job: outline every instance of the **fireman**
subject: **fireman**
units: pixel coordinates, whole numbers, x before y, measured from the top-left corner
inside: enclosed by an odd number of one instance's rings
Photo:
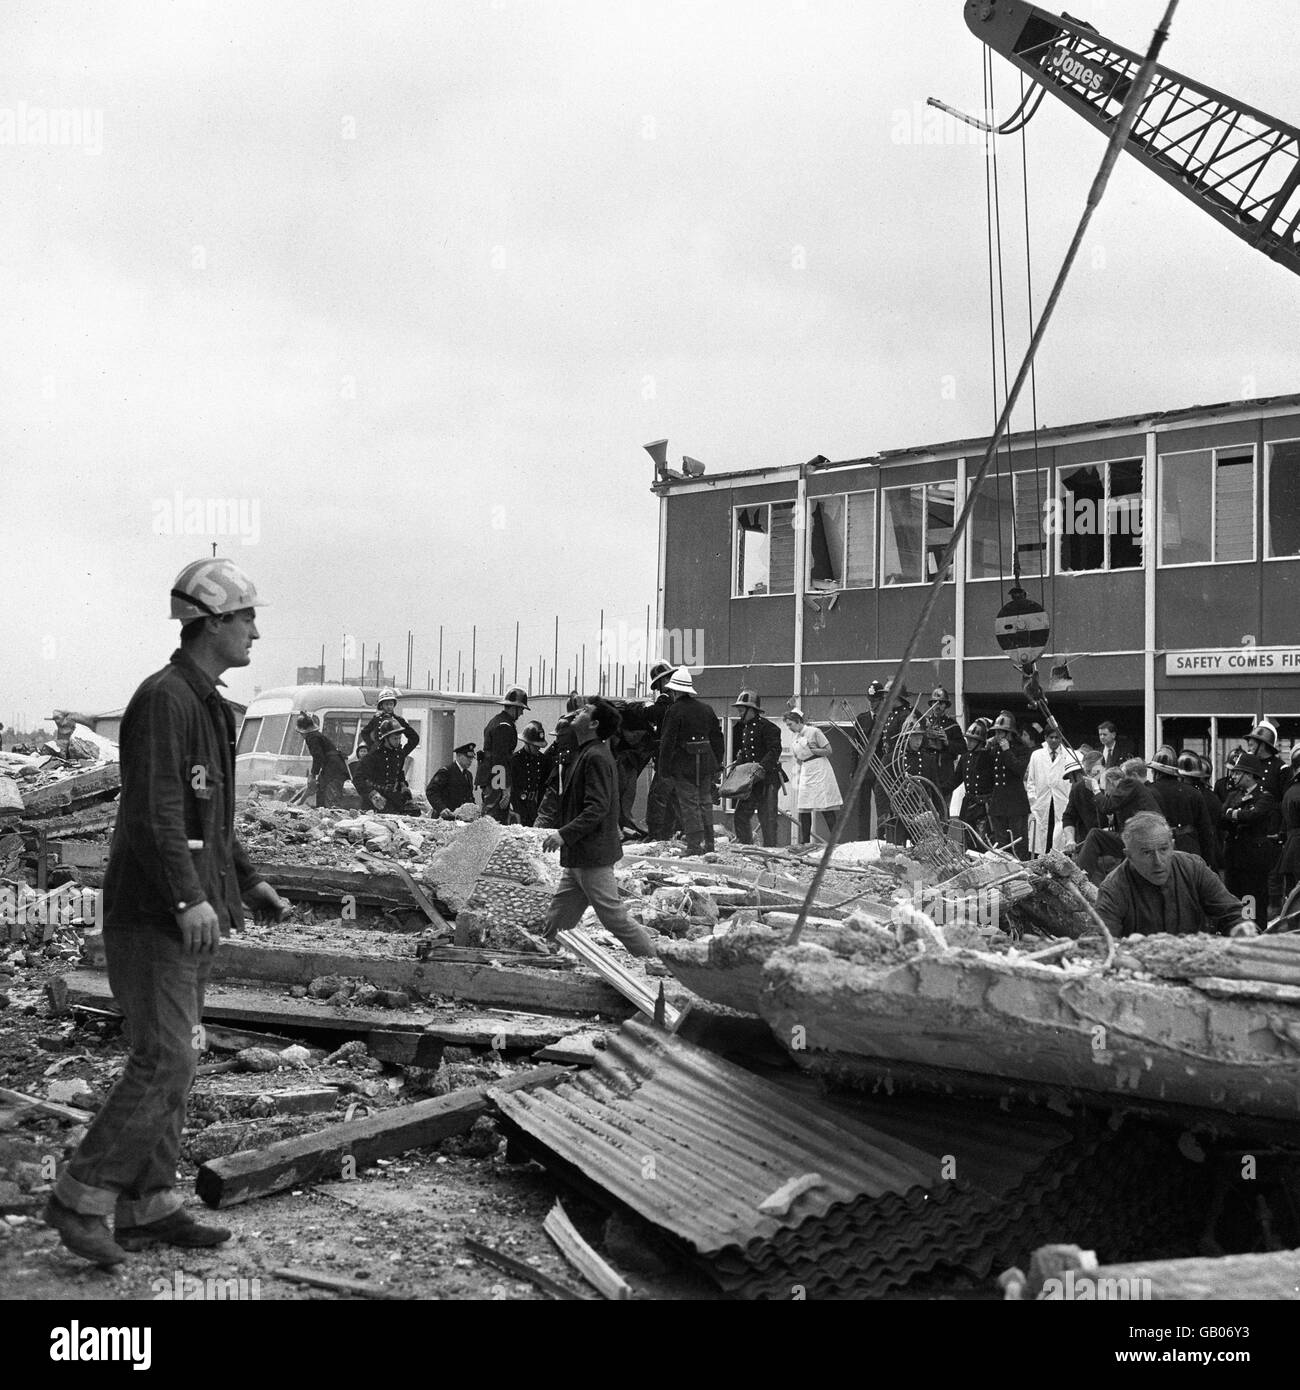
[[[377,742],[360,762],[353,765],[353,783],[362,800],[378,811],[405,814],[417,814],[404,770],[405,759],[419,743],[419,735],[401,720],[391,717],[379,725],[376,731]]]
[[[547,739],[541,722],[532,721],[523,729],[521,745],[513,755],[511,767],[512,808],[522,825],[531,827],[535,824],[550,763],[542,752]]]

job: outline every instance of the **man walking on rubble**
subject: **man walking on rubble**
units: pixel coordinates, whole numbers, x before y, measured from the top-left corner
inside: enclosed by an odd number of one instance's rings
[[[658,758],[659,766],[672,780],[685,832],[687,853],[696,856],[714,849],[713,788],[719,773],[724,753],[723,737],[718,719],[711,707],[697,698],[689,669],[682,665],[665,684],[665,690],[676,697],[664,717]]]
[[[230,1237],[228,1228],[199,1223],[183,1209],[176,1174],[186,1102],[201,1049],[204,990],[223,935],[243,927],[242,897],[264,912],[287,917],[289,907],[256,872],[234,832],[235,722],[218,688],[224,670],[249,665],[259,598],[250,580],[230,560],[211,558],[184,567],[171,589],[171,617],[181,621],[181,643],[167,666],[141,683],[123,715],[120,740],[121,794],[104,885],[104,945],[109,983],[129,1026],[130,1050],[123,1073],[54,1186],[44,1216],[70,1251],[106,1268],[154,1242],[189,1248],[216,1246]]]
[[[575,928],[589,905],[603,924],[633,956],[648,957],[656,954],[646,929],[631,919],[619,895],[613,867],[622,857],[622,842],[618,820],[618,775],[607,743],[620,726],[617,711],[605,700],[594,696],[574,713],[570,726],[576,751],[561,772],[559,827],[544,838],[543,849],[560,851],[562,875],[547,914],[543,935],[552,942],[560,931]]]

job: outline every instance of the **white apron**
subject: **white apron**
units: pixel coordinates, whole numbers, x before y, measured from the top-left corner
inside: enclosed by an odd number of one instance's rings
[[[798,775],[795,793],[797,812],[838,809],[844,804],[829,758],[811,756],[813,750],[829,751],[830,745],[824,733],[813,725],[807,725],[794,736],[793,749]]]

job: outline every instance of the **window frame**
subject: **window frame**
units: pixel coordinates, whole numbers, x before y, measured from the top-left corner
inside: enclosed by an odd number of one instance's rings
[[[1259,459],[1257,445],[1253,444],[1182,449],[1157,454],[1157,566],[1163,570],[1205,566],[1256,564],[1259,558],[1258,513]],[[1218,503],[1217,472],[1220,453],[1234,453],[1241,456],[1249,452],[1251,458],[1251,554],[1249,558],[1230,560],[1217,559],[1168,562],[1164,560],[1164,460],[1195,454],[1209,453],[1211,466],[1210,550],[1213,556],[1216,544]]]
[[[854,591],[871,591],[877,588],[879,554],[880,490],[878,486],[822,494],[806,497],[805,529],[809,540],[804,557],[804,590],[806,594]],[[840,500],[844,509],[844,532],[839,559],[839,572],[842,577],[833,588],[815,588],[811,576],[811,540],[813,521],[813,509],[817,504],[834,499]],[[868,495],[873,499],[871,532],[872,558],[869,583],[847,584],[849,531],[848,526],[849,498]]]
[[[976,536],[972,533],[976,512],[972,508],[971,523],[967,528],[965,540],[966,560],[966,583],[993,583],[1009,581],[1013,571],[1010,567],[1006,576],[996,575],[975,576],[972,572]],[[1016,477],[1031,476],[1036,473],[1044,475],[1047,487],[1042,494],[1046,502],[1052,499],[1053,470],[1048,464],[1021,469],[1013,469],[1010,474],[1013,490]],[[1053,575],[1054,547],[1049,543],[1045,543],[1042,551],[1043,563],[1042,573],[1037,575],[1025,575],[1024,578],[1047,579]],[[984,485],[989,484],[992,473],[984,479]]]
[[[1145,545],[1149,528],[1145,514],[1146,460],[1142,455],[1128,455],[1113,458],[1088,460],[1056,465],[1056,484],[1053,495],[1057,505],[1057,519],[1053,560],[1055,577],[1069,578],[1122,573],[1138,573],[1145,568]],[[1111,497],[1110,472],[1112,465],[1138,463],[1140,471],[1140,486],[1136,495],[1143,504],[1143,527],[1139,537],[1139,548],[1143,553],[1137,564],[1114,567],[1110,564],[1110,532],[1108,523],[1103,533],[1104,545],[1102,566],[1094,569],[1078,569],[1065,567],[1062,558],[1063,539],[1067,533],[1060,521],[1064,513],[1063,474],[1081,469],[1094,468],[1104,470],[1104,500],[1106,516],[1109,521]]]
[[[952,489],[953,524],[954,528],[963,504],[957,497],[956,476],[949,478],[881,486],[877,490],[879,494],[877,506],[877,587],[880,592],[908,587],[919,587],[933,583],[933,577],[923,573],[922,578],[889,583],[884,578],[885,493],[919,488],[923,490],[922,513],[922,528],[920,550],[923,557],[930,554],[929,489],[947,486]],[[949,567],[943,583],[956,583],[956,558]],[[927,566],[923,559],[923,570]]]
[[[796,524],[795,559],[792,568],[790,589],[759,594],[737,592],[741,579],[739,568],[740,530],[737,517],[740,512],[761,508],[767,511],[767,533],[769,540],[768,573],[770,586],[772,525],[771,510],[774,506],[789,507],[792,523],[798,523],[797,498],[788,498],[732,505],[731,533],[732,537],[731,562],[731,599],[760,599],[772,597],[792,597],[795,591],[795,577],[798,571],[801,547]]]
[[[1272,555],[1270,537],[1271,500],[1271,458],[1268,451],[1279,445],[1288,444],[1300,446],[1300,436],[1281,439],[1267,440],[1262,443],[1265,451],[1262,461],[1263,513],[1262,519],[1263,541],[1262,547],[1257,547],[1256,556],[1264,562],[1300,560],[1300,551],[1284,555]]]

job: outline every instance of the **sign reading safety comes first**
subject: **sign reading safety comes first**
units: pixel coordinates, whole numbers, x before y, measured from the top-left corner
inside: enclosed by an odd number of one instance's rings
[[[1300,674],[1300,647],[1266,647],[1244,646],[1236,648],[1172,651],[1165,654],[1165,675],[1170,676],[1202,676],[1254,674]]]

